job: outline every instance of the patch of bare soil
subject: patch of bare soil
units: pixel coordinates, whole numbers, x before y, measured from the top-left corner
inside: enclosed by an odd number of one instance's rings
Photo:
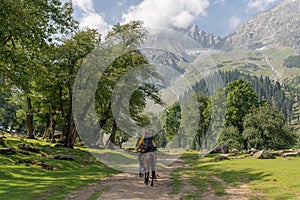
[[[112,176],[105,179],[100,182],[94,183],[87,186],[81,188],[81,189],[71,193],[64,200],[86,200],[90,198],[94,193],[101,190],[104,191],[98,199],[105,200],[115,200],[120,199],[124,200],[131,199],[129,200],[152,199],[165,200],[169,199],[180,200],[187,191],[188,187],[185,187],[186,190],[181,190],[180,194],[172,194],[172,180],[170,175],[176,168],[181,167],[186,167],[185,162],[178,160],[171,165],[167,167],[162,170],[157,172],[158,176],[156,181],[154,181],[154,186],[146,185],[144,183],[144,177],[140,178],[137,174],[123,173]]]
[[[202,196],[203,199],[208,200],[247,200],[251,197],[253,197],[253,195],[250,190],[247,184],[243,184],[237,187],[234,187],[230,185],[223,180],[218,177],[214,176],[210,177],[215,181],[220,183],[225,189],[226,193],[226,195],[220,196],[216,195],[211,185],[208,185],[208,191],[203,193]],[[257,197],[261,196],[257,194],[256,197]]]
[[[170,200],[168,199],[181,200],[187,194],[193,192],[193,191],[197,193],[196,188],[190,184],[188,180],[183,179],[183,184],[181,189],[178,194],[173,194],[171,174],[173,171],[179,167],[184,168],[189,168],[182,160],[178,160],[170,166],[166,168],[161,171],[157,172],[159,176],[153,186],[147,185],[144,184],[144,177],[140,178],[137,174],[123,173],[112,176],[105,179],[96,183],[89,184],[89,185],[81,188],[81,189],[71,193],[64,200],[85,200],[89,199],[92,195],[99,191],[103,191],[100,197],[97,198],[100,200],[136,200],[147,199]],[[241,186],[237,188],[231,186],[218,177],[212,177],[213,180],[221,183],[226,190],[227,195],[221,196],[217,196],[215,192],[211,186],[208,187],[208,191],[203,193],[201,197],[197,197],[194,199],[217,200],[223,200],[227,199],[234,200],[244,200],[249,199],[250,190],[246,184]]]

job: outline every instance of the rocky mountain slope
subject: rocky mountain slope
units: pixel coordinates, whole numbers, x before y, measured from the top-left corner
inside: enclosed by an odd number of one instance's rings
[[[237,48],[252,49],[256,49],[261,48],[265,46],[282,46],[291,47],[297,50],[300,46],[300,0],[282,0],[278,5],[266,11],[257,13],[256,15],[251,18],[241,26],[226,37],[223,48],[228,50]]]
[[[185,35],[186,34],[195,40],[204,48],[218,49],[222,49],[223,48],[224,40],[219,36],[208,33],[202,30],[199,30],[197,25],[195,24],[185,31]]]

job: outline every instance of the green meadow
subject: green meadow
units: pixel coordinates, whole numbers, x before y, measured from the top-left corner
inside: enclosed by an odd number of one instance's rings
[[[18,150],[17,145],[19,143],[33,144],[41,152],[37,153],[30,152],[30,154],[26,155],[18,153],[9,155],[0,154],[0,199],[45,199],[61,199],[69,193],[89,183],[100,181],[100,180],[109,175],[117,173],[117,171],[107,167],[95,159],[86,149],[79,147],[72,149],[60,147],[54,147],[54,145],[38,140],[22,139],[7,137],[4,141],[8,147],[13,147]],[[59,160],[51,158],[52,155],[69,155],[74,157],[74,161],[66,160]],[[33,163],[43,162],[47,164],[53,166],[53,170],[44,169],[39,165]],[[30,161],[34,164],[28,163]]]
[[[211,185],[217,195],[221,196],[226,194],[225,188],[219,182],[211,177],[217,177],[223,180],[231,186],[238,187],[242,184],[247,184],[252,193],[248,195],[249,199],[278,199],[282,200],[295,199],[300,199],[300,157],[292,158],[283,158],[279,157],[276,159],[253,159],[251,156],[243,159],[235,159],[216,162],[213,156],[203,158],[198,152],[189,152],[182,155],[183,160],[190,165],[191,168],[181,168],[176,170],[173,174],[174,183],[173,183],[175,194],[182,182],[179,177],[188,178],[189,182],[195,186],[198,190],[186,195],[186,199],[193,199],[201,197],[201,193],[207,191],[208,184]]]

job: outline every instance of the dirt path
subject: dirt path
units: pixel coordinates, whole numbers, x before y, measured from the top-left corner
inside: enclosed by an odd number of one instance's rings
[[[98,199],[101,200],[115,200],[119,199],[126,200],[154,199],[163,200],[168,200],[170,199],[179,200],[183,199],[183,196],[194,191],[197,193],[196,188],[188,183],[188,180],[183,180],[183,184],[181,189],[178,194],[172,194],[172,180],[170,174],[178,167],[187,168],[189,167],[182,160],[178,160],[170,166],[158,172],[159,176],[157,182],[154,182],[154,186],[152,187],[149,185],[147,186],[143,183],[144,179],[139,177],[138,174],[123,173],[112,176],[100,181],[81,188],[81,189],[69,194],[64,200],[87,200],[95,193],[100,191],[104,191]],[[227,199],[234,200],[244,200],[248,199],[250,192],[247,185],[243,185],[239,188],[235,188],[230,186],[221,179],[215,176],[211,178],[215,181],[220,182],[226,190],[227,195],[221,196],[217,196],[212,188],[208,184],[208,191],[203,193],[201,198],[207,200],[223,200]],[[197,199],[201,199],[199,196],[196,200]]]
[[[174,162],[171,166],[167,167],[162,170],[157,172],[159,177],[158,177],[156,182],[154,182],[154,186],[152,188],[149,183],[148,187],[144,183],[144,178],[140,178],[137,174],[123,173],[112,176],[107,178],[100,182],[96,183],[83,187],[79,190],[69,194],[64,200],[86,200],[90,198],[94,193],[101,190],[105,192],[97,199],[106,200],[114,200],[121,199],[125,200],[154,199],[163,200],[172,199],[177,200],[182,199],[183,194],[172,194],[172,180],[170,175],[176,168],[181,167],[187,167],[183,161],[179,160]]]

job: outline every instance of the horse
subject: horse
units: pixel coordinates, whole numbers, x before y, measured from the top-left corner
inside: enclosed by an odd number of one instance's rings
[[[147,186],[149,184],[149,180],[150,172],[151,170],[151,186],[153,186],[153,182],[154,178],[156,181],[156,173],[155,169],[156,161],[156,153],[154,152],[144,152],[146,153],[142,153],[140,161],[140,176],[141,178],[141,173],[143,169],[144,171],[144,182]]]

